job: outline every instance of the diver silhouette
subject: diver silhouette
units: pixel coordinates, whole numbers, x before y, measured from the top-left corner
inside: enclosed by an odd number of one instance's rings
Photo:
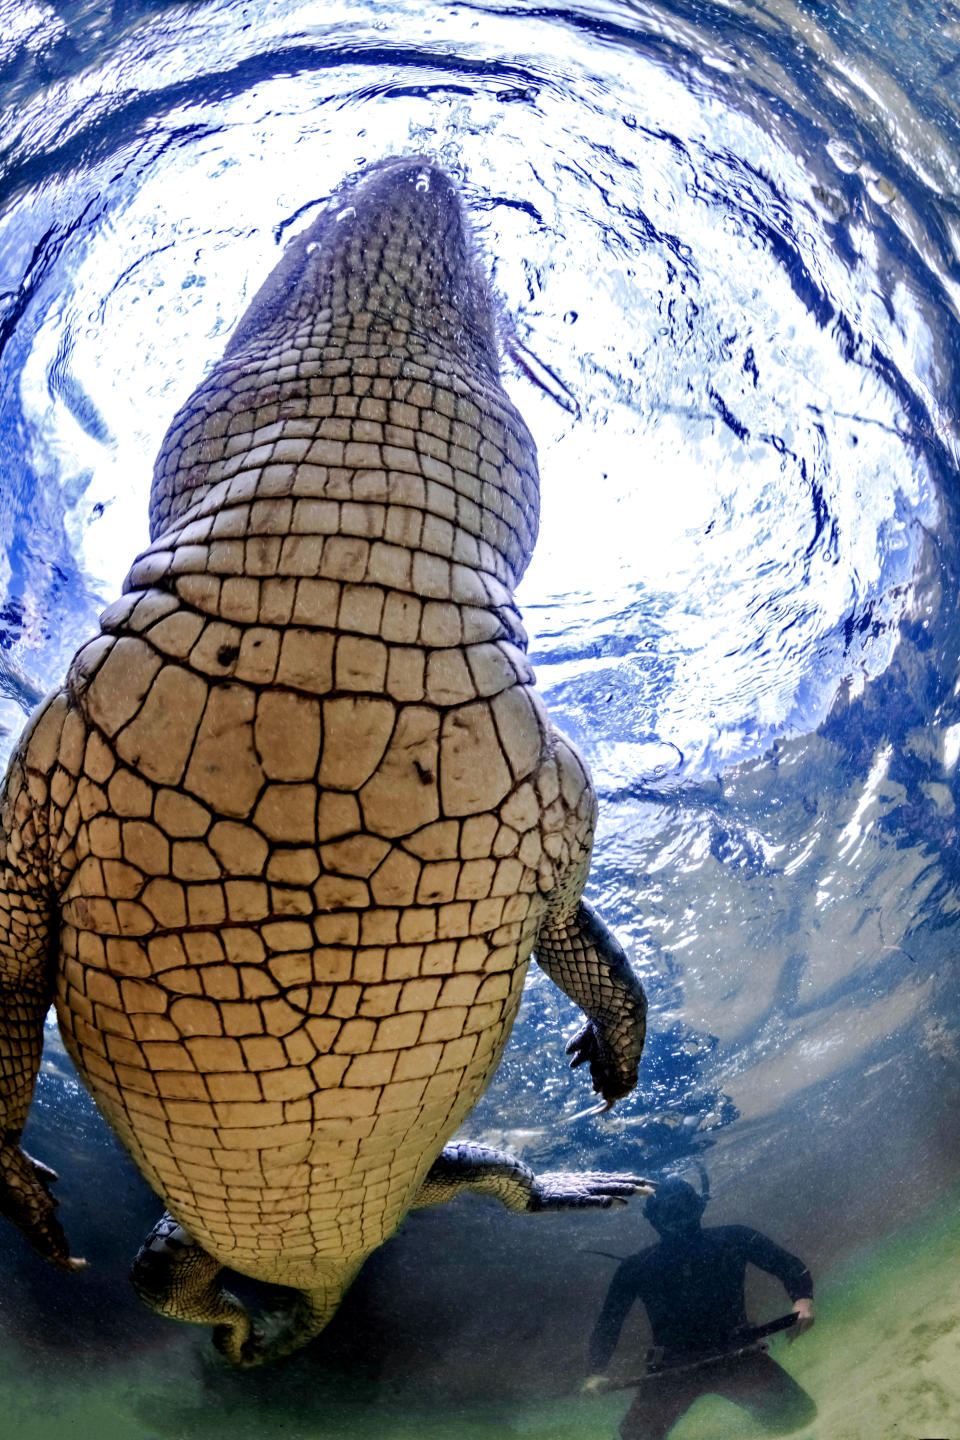
[[[583,1385],[584,1392],[596,1393],[610,1385],[604,1371],[616,1347],[625,1318],[637,1299],[647,1308],[654,1348],[647,1356],[647,1373],[619,1431],[623,1440],[661,1440],[702,1394],[717,1393],[744,1408],[773,1435],[787,1434],[810,1422],[816,1413],[814,1401],[770,1356],[747,1321],[744,1292],[746,1266],[752,1264],[780,1279],[792,1302],[796,1320],[788,1320],[793,1337],[813,1325],[812,1279],[804,1263],[753,1228],[736,1225],[701,1228],[701,1219],[708,1197],[704,1175],[704,1195],[682,1180],[666,1180],[646,1202],[643,1212],[660,1237],[658,1243],[622,1261],[613,1278],[590,1342],[591,1374]]]

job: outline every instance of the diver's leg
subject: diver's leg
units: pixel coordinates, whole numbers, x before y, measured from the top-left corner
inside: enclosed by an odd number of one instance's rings
[[[465,1190],[497,1198],[511,1211],[529,1213],[577,1208],[608,1208],[616,1204],[624,1204],[632,1195],[652,1193],[653,1186],[638,1176],[597,1172],[572,1173],[554,1172],[538,1175],[516,1158],[490,1147],[471,1143],[454,1143],[445,1147],[434,1163],[414,1201],[414,1209],[444,1203]]]
[[[806,1391],[778,1364],[765,1353],[760,1352],[731,1362],[723,1367],[723,1375],[715,1387],[717,1391],[746,1410],[772,1435],[787,1435],[811,1423],[816,1415],[816,1405]]]
[[[234,1364],[246,1365],[256,1363],[262,1356],[259,1336],[255,1333],[250,1315],[236,1298],[220,1284],[221,1265],[200,1246],[168,1213],[164,1214],[139,1251],[129,1274],[133,1287],[143,1302],[164,1316],[182,1321],[214,1326],[213,1343]]]
[[[641,1386],[620,1427],[621,1440],[665,1440],[674,1426],[696,1400],[709,1390],[695,1372],[690,1374],[652,1379]]]

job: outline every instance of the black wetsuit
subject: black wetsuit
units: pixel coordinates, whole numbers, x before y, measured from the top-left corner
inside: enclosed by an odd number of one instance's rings
[[[743,1226],[722,1226],[665,1236],[659,1243],[623,1261],[614,1276],[590,1343],[590,1367],[593,1372],[603,1371],[612,1356],[626,1315],[637,1299],[645,1305],[655,1346],[663,1348],[665,1364],[680,1363],[736,1346],[738,1332],[748,1325],[743,1298],[746,1266],[751,1263],[779,1278],[792,1301],[812,1296],[812,1279],[804,1263],[756,1230]],[[745,1407],[777,1433],[786,1433],[813,1418],[814,1403],[776,1363],[762,1353],[710,1365],[673,1377],[666,1375],[643,1386],[620,1431],[628,1440],[660,1440],[700,1394],[717,1391]]]
[[[792,1301],[813,1296],[812,1278],[805,1264],[756,1230],[743,1226],[724,1226],[683,1233],[681,1237],[667,1239],[623,1261],[616,1272],[591,1340],[590,1358],[592,1371],[604,1370],[613,1352],[624,1320],[635,1301],[640,1300],[647,1310],[654,1344],[668,1352],[703,1352],[724,1348],[738,1330],[748,1325],[744,1304],[744,1283],[747,1264],[752,1264],[780,1279]]]

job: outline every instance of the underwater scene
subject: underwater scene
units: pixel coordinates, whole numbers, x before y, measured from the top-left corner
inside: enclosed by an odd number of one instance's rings
[[[590,767],[598,803],[586,897],[602,920],[579,936],[620,999],[633,993],[611,931],[647,995],[646,1037],[636,1084],[607,1082],[603,1044],[582,1034],[580,992],[545,943],[503,1009],[488,1087],[475,1075],[447,1105],[458,1164],[482,1168],[397,1215],[309,1343],[265,1364],[229,1364],[204,1323],[183,1323],[144,1305],[143,1259],[165,1204],[131,1158],[125,1123],[77,1074],[88,1041],[49,1011],[24,1140],[36,1195],[53,1192],[78,1273],[44,1260],[0,1167],[0,1440],[447,1440],[760,1440],[960,1440],[960,896],[960,4],[940,0],[236,0],[0,0],[0,749],[5,769],[25,727],[101,623],[124,625],[134,603],[115,605],[135,558],[150,547],[150,476],[172,419],[275,303],[262,288],[292,239],[310,228],[299,264],[363,218],[344,184],[402,174],[412,195],[458,195],[468,226],[460,307],[490,314],[451,332],[501,384],[537,446],[540,531],[517,502],[504,528],[530,565],[502,606],[550,717]],[[0,1101],[20,1083],[16,1035],[32,931],[7,925],[7,891],[0,902]],[[227,1287],[256,1314],[286,1302],[237,1264]],[[359,720],[344,729],[344,768],[367,744]],[[492,856],[526,855],[520,820]],[[231,953],[224,921],[191,927]],[[4,1108],[0,1161],[23,1123]],[[480,750],[457,784],[484,788]],[[606,1176],[589,1196],[560,1172]],[[513,1185],[564,1201],[512,1204]],[[288,780],[306,739],[286,730]],[[231,676],[239,652],[221,643],[216,660]],[[226,816],[240,771],[221,777]],[[178,699],[156,732],[179,732]]]

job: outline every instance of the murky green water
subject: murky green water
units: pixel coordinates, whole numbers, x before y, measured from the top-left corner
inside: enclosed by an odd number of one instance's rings
[[[345,1440],[374,1435],[380,1440],[442,1440],[453,1432],[467,1440],[523,1437],[527,1440],[602,1440],[613,1433],[627,1403],[625,1395],[588,1398],[571,1390],[547,1398],[454,1402],[439,1383],[435,1389],[410,1373],[392,1378],[391,1392],[375,1400],[308,1359],[292,1361],[268,1383],[216,1373],[199,1346],[180,1339],[131,1363],[104,1369],[67,1362],[40,1378],[30,1374],[38,1358],[8,1338],[1,1380],[9,1433],[35,1440],[62,1433],[74,1440],[101,1440],[104,1435],[140,1440],[277,1436],[287,1440]],[[773,1355],[818,1401],[819,1415],[802,1440],[871,1440],[878,1436],[950,1436],[960,1415],[960,1380],[956,1364],[958,1317],[952,1284],[960,1233],[954,1194],[886,1242],[866,1243],[819,1278],[817,1325],[801,1343],[774,1342]],[[766,1433],[730,1404],[705,1396],[672,1432],[677,1440],[748,1440]]]

